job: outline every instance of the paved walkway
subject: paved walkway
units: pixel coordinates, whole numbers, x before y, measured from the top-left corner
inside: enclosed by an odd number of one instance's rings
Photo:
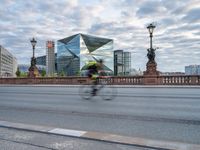
[[[191,144],[176,142],[161,141],[134,137],[123,136],[115,134],[103,133],[100,132],[84,131],[67,129],[43,126],[32,125],[28,124],[16,123],[5,121],[0,121],[0,127],[15,129],[26,131],[36,132],[41,133],[66,136],[71,137],[94,140],[112,143],[119,144],[138,146],[146,148],[164,150],[198,150],[200,149],[200,145]]]

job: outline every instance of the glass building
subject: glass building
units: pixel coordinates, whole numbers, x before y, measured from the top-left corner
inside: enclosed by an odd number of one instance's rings
[[[43,66],[47,67],[46,66],[46,61],[47,63],[46,56],[45,54],[44,56],[42,56],[36,57],[36,65]],[[55,62],[54,60],[55,64],[55,73],[57,70],[57,62],[56,61],[57,53],[53,54],[56,56],[54,56]],[[46,71],[46,68],[45,69]]]
[[[78,33],[80,34],[73,35],[71,36],[57,41],[57,65],[58,73],[64,72],[65,74],[69,76],[73,76],[78,75],[86,70],[86,64],[90,61],[98,61],[99,59],[103,59],[104,61],[104,69],[107,73],[112,74],[113,74],[113,40],[111,39],[103,38],[84,34]]]
[[[130,75],[131,67],[131,53],[129,52],[125,52],[122,50],[115,50],[114,53],[114,75],[118,76],[119,75]]]
[[[185,74],[188,75],[200,75],[200,65],[188,65],[190,66],[185,66]]]

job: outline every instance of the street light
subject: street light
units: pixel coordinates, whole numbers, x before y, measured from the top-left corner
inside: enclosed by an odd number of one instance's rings
[[[33,36],[32,40],[29,41],[31,42],[33,49],[33,58],[34,56],[35,50],[35,46],[37,42]]]
[[[152,42],[153,32],[156,26],[151,23],[151,24],[148,25],[147,28],[149,32],[150,36],[150,47],[151,48],[147,49],[148,53],[147,56],[149,60],[149,62],[154,62],[155,60],[154,61],[155,55],[155,48],[154,50]]]
[[[150,36],[150,48],[147,49],[148,53],[147,52],[148,61],[146,65],[147,66],[147,70],[145,72],[144,70],[144,75],[159,75],[159,71],[157,71],[156,66],[157,68],[157,64],[155,60],[155,50],[158,48],[153,48],[153,46],[152,42],[153,32],[156,27],[153,23],[152,23],[148,25],[147,28],[149,32]]]
[[[156,26],[151,23],[151,24],[148,25],[147,28],[149,32],[150,36],[150,49],[154,48],[152,46],[152,42],[153,32]]]
[[[150,23],[147,27],[149,31],[150,34],[153,34],[153,31],[156,26],[151,23],[151,25]]]
[[[35,50],[35,48],[37,41],[36,42],[35,38],[32,38],[30,41],[32,45],[33,51],[33,55],[31,59],[31,65],[29,69],[29,72],[28,77],[34,78],[35,77],[39,76],[39,72],[36,66]]]
[[[155,24],[152,23],[148,25],[147,28],[149,32],[150,36],[150,48],[147,49],[148,53],[147,54],[148,59],[149,59],[146,65],[147,68],[145,72],[144,70],[144,76],[148,76],[146,77],[153,76],[159,76],[159,71],[157,71],[157,64],[155,60],[155,55],[156,57],[155,50],[158,48],[153,48],[152,40],[153,36],[153,32],[156,27]],[[152,77],[150,78],[146,78],[144,82],[146,84],[158,84],[159,80],[158,82],[157,78]]]

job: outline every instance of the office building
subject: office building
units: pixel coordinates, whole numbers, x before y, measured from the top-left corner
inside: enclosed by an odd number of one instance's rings
[[[17,60],[10,52],[0,45],[0,77],[16,77],[17,65]]]
[[[47,66],[46,68],[46,63],[47,59],[46,61],[46,55],[42,56],[40,56],[36,58],[36,65],[38,66],[45,66],[45,70],[46,70]],[[55,61],[54,59],[55,66],[55,73],[57,70],[57,65],[56,61],[57,53],[54,54],[54,57]],[[44,67],[43,67],[43,68],[44,68]]]
[[[41,65],[46,66],[46,55],[42,56],[36,57],[36,63],[37,65]]]
[[[131,53],[129,52],[125,52],[122,50],[115,50],[114,53],[114,75],[118,76],[119,75],[130,75],[131,67]]]
[[[54,75],[55,71],[55,45],[54,41],[47,41],[46,44],[46,69],[47,75]]]
[[[188,65],[190,66],[185,66],[185,75],[200,75],[200,65]]]
[[[104,61],[104,70],[109,74],[113,74],[113,40],[111,39],[98,37],[84,34],[79,33],[81,34],[76,34],[66,38],[57,41],[57,65],[58,73],[62,72],[66,73],[64,74],[70,76],[75,76],[80,74],[86,70],[86,64],[90,61],[98,61],[99,59],[103,59]]]

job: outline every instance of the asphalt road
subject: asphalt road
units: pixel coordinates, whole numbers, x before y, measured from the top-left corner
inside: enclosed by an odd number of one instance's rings
[[[0,86],[0,120],[38,125],[42,125],[79,130],[93,131],[117,134],[134,137],[147,138],[157,140],[175,141],[194,144],[200,144],[200,88],[186,87],[144,87],[122,88],[117,88],[118,92],[118,96],[113,101],[105,101],[98,97],[88,101],[80,98],[78,94],[78,87],[48,86]]]

